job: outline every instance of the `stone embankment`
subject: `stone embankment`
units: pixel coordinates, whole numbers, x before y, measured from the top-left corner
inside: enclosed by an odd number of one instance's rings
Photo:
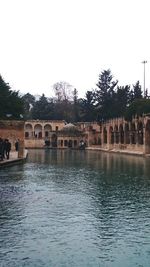
[[[150,154],[146,154],[146,156],[142,151],[138,151],[123,149],[114,149],[116,148],[112,149],[109,149],[101,148],[98,146],[92,146],[85,148],[88,150],[96,150],[108,152],[117,153],[129,154],[132,155],[145,156],[149,157],[150,155]]]
[[[18,152],[14,151],[12,151],[11,150],[9,159],[5,159],[2,161],[0,161],[0,168],[7,166],[9,166],[17,164],[24,162],[27,157],[28,153],[28,151],[26,150],[24,150],[24,156],[22,158],[18,158]]]

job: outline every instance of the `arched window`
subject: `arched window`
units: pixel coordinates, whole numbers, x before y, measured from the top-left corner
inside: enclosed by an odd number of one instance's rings
[[[25,138],[29,138],[29,132],[25,132]]]
[[[119,126],[115,125],[114,130],[115,140],[117,145],[119,142],[119,134],[118,127]]]
[[[45,137],[49,137],[51,135],[49,134],[52,130],[52,126],[50,124],[46,124],[44,127],[44,133]]]
[[[65,140],[64,142],[64,146],[67,147],[68,145],[68,140]]]
[[[143,124],[140,120],[140,122],[138,122],[137,127],[137,134],[138,144],[143,145]]]
[[[150,153],[150,120],[148,120],[146,124],[146,128],[145,131],[146,129],[145,133],[145,137],[146,151],[148,153]]]
[[[57,135],[55,134],[53,134],[51,139],[52,147],[57,147]]]
[[[110,143],[113,144],[114,144],[114,136],[113,127],[111,125],[109,129],[110,137]]]
[[[129,124],[127,123],[125,123],[125,134],[124,132],[125,136],[126,144],[130,144],[130,137]]]
[[[107,131],[106,127],[104,127],[103,132],[104,140],[104,144],[107,144]]]
[[[35,138],[37,138],[41,139],[42,137],[42,128],[41,124],[36,124],[34,127],[34,134]]]
[[[33,136],[33,129],[32,124],[27,123],[26,125],[25,123],[25,138],[32,138]]]
[[[77,140],[74,140],[74,147],[77,147]]]
[[[131,123],[131,142],[132,144],[136,144],[136,130],[135,123]]]
[[[120,143],[123,144],[124,144],[124,133],[123,126],[124,125],[120,124],[119,129],[120,139]]]

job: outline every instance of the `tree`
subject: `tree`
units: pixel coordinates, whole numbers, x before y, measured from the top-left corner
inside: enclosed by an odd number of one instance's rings
[[[75,122],[79,121],[79,105],[78,96],[78,92],[76,88],[75,88],[73,92],[73,121]]]
[[[95,103],[95,96],[94,98],[95,94],[94,91],[88,91],[86,92],[86,96],[85,98],[80,101],[82,101],[81,104],[81,114],[80,114],[83,121],[92,121],[96,120]]]
[[[19,95],[19,92],[17,91],[12,91],[8,83],[6,83],[3,79],[1,75],[0,76],[0,118],[3,119],[21,119],[23,115],[24,110],[23,109],[23,101]]]
[[[142,99],[143,95],[142,97],[142,91],[141,86],[138,80],[135,84],[134,86],[133,84],[133,89],[131,90],[130,97],[130,103],[131,103],[136,99]]]
[[[58,102],[60,102],[66,100],[68,101],[73,100],[73,89],[72,85],[71,85],[68,83],[64,81],[62,81],[55,83],[53,86],[53,88]]]
[[[51,100],[51,102],[48,102],[48,101],[44,94],[40,97],[39,101],[36,101],[32,109],[32,117],[33,119],[46,120],[53,119],[54,108],[54,104]]]
[[[124,116],[124,114],[128,105],[129,105],[130,99],[130,86],[128,85],[124,86],[118,86],[115,94],[114,104],[113,111],[112,113],[113,117],[119,117]]]
[[[138,116],[142,116],[144,114],[150,113],[150,99],[146,99],[145,98],[141,99],[135,99],[130,105],[127,109],[125,115],[125,119],[128,120],[132,120],[132,117],[137,115]]]
[[[25,94],[22,98],[22,99],[24,103],[24,110],[25,118],[27,119],[31,119],[31,112],[33,107],[35,103],[35,97],[29,93]]]
[[[99,119],[107,119],[112,117],[113,105],[115,90],[115,88],[118,82],[117,80],[115,81],[114,82],[113,77],[110,70],[109,69],[101,72],[101,74],[99,74],[99,79],[97,84],[98,89],[96,89],[95,94],[96,105],[98,110],[98,115]]]

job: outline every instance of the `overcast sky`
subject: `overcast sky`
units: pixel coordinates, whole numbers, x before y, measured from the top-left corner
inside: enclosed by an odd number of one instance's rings
[[[22,93],[40,94],[44,93],[47,97],[53,95],[52,85],[57,82],[61,81],[65,81],[77,88],[80,96],[84,96],[86,90],[95,89],[99,74],[102,70],[110,68],[115,79],[119,79],[119,85],[134,84],[138,79],[143,87],[144,74],[143,73],[144,67],[142,61],[147,59],[146,70],[146,87],[150,90],[150,4],[150,0],[0,0],[0,27],[1,31],[0,46],[0,73],[3,77],[5,81],[9,83],[14,90],[18,90]]]

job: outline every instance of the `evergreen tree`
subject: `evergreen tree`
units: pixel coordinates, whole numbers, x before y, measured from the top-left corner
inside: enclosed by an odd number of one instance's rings
[[[24,110],[23,109],[23,101],[19,95],[18,91],[12,91],[8,83],[6,83],[3,79],[1,75],[0,76],[0,119],[21,119],[23,115]]]
[[[135,99],[129,106],[126,111],[125,115],[125,119],[128,120],[132,120],[132,116],[133,117],[137,115],[138,116],[142,116],[144,114],[150,113],[150,99],[146,99],[144,98],[142,99]]]
[[[31,119],[32,113],[32,109],[35,103],[35,97],[29,93],[25,94],[22,98],[22,99],[24,103],[24,110],[25,118],[27,119]]]
[[[142,99],[142,91],[141,86],[138,80],[135,84],[134,86],[133,84],[133,90],[132,88],[130,96],[130,100],[131,104],[135,99]]]
[[[110,70],[109,69],[101,72],[100,76],[99,74],[99,79],[97,84],[98,89],[96,89],[95,96],[96,104],[98,111],[98,115],[99,119],[107,119],[112,117],[113,108],[114,102],[113,104],[115,92],[115,88],[118,82],[119,81],[113,81],[113,77]]]
[[[44,120],[48,120],[53,119],[54,107],[54,106],[53,102],[48,102],[48,101],[44,94],[40,97],[39,101],[36,101],[32,109],[32,118],[35,119]]]
[[[113,117],[120,117],[124,116],[124,114],[126,111],[126,109],[130,102],[130,86],[128,85],[124,86],[118,86],[117,89],[115,96],[115,103],[113,111]]]
[[[86,93],[86,97],[83,99],[81,99],[81,111],[80,115],[83,121],[92,121],[96,120],[95,102],[95,93],[92,91],[87,91]]]

